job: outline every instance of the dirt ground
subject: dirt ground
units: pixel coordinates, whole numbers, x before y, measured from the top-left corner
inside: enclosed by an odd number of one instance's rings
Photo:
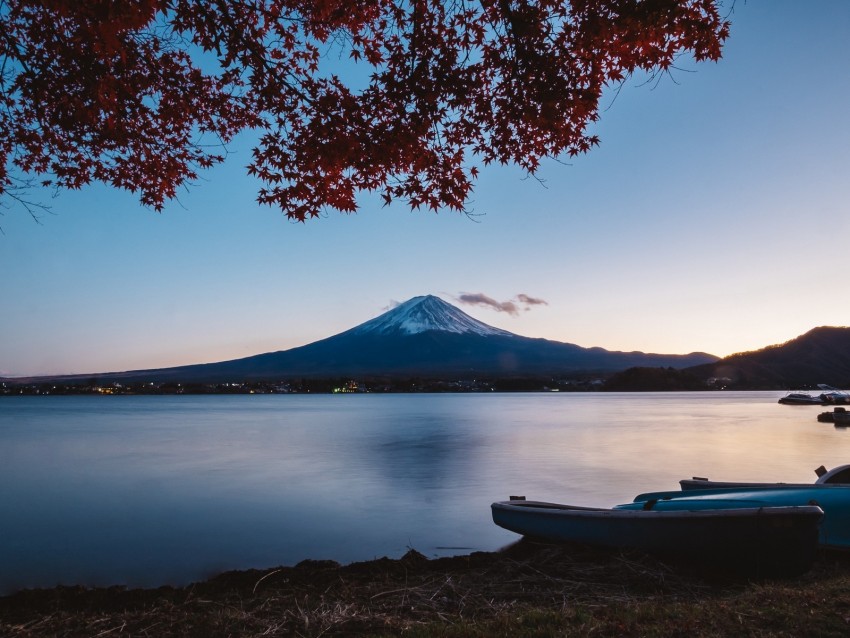
[[[794,579],[764,583],[748,577],[711,573],[665,562],[638,553],[610,552],[579,546],[538,544],[524,539],[504,551],[430,560],[413,550],[400,559],[381,559],[342,566],[332,561],[305,561],[295,566],[225,573],[207,581],[180,588],[139,589],[66,587],[23,591],[0,599],[0,636],[16,638],[58,636],[238,636],[283,635],[308,636],[381,635],[491,635],[497,629],[503,635],[550,635],[546,622],[555,635],[579,635],[593,628],[601,635],[632,635],[628,627],[645,627],[638,633],[646,635],[721,635],[725,626],[703,615],[713,606],[724,609],[775,606],[778,614],[769,624],[765,615],[749,635],[797,635],[783,618],[799,616],[800,608],[818,604],[830,623],[811,635],[833,635],[832,630],[850,632],[850,560],[844,555],[821,556],[811,571]],[[746,610],[730,628],[745,629]],[[769,631],[774,619],[779,633]]]

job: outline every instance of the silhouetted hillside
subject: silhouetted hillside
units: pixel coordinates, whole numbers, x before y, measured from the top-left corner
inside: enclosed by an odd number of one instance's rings
[[[845,388],[850,387],[850,327],[819,327],[785,343],[764,348],[760,350],[735,354],[714,363],[695,366],[685,371],[706,380],[716,378],[720,384],[729,379],[728,386],[740,389],[786,389],[812,387],[819,383]]]

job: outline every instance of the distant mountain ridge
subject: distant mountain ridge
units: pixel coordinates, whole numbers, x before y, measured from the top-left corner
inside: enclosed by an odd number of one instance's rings
[[[510,377],[575,374],[581,372],[607,373],[635,366],[656,366],[681,368],[718,361],[717,357],[701,352],[679,355],[610,351],[600,348],[586,348],[573,344],[526,337],[493,327],[477,320],[436,296],[428,295],[411,299],[375,318],[339,334],[301,347],[228,361],[160,369],[53,377],[58,380],[95,379],[99,381],[215,383],[302,378],[363,377],[421,377],[455,379],[483,377]]]

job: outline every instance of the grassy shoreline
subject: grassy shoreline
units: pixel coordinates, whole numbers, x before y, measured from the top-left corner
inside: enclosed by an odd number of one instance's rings
[[[440,636],[638,636],[845,636],[850,634],[850,556],[823,552],[810,572],[793,579],[762,581],[699,572],[637,553],[611,552],[576,546],[539,544],[524,540],[502,551],[430,560],[413,550],[400,559],[382,559],[342,566],[332,561],[305,561],[293,567],[231,572],[182,588],[135,589],[66,587],[23,591],[0,599],[0,636],[12,638],[62,636]]]

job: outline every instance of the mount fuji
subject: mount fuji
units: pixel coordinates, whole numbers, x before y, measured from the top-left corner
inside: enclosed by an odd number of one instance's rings
[[[480,336],[499,336],[516,337],[513,333],[495,328],[476,320],[452,305],[433,295],[412,298],[372,320],[364,323],[343,334],[365,335],[369,334],[396,335],[412,335],[432,331],[459,334],[472,334]]]
[[[613,372],[636,366],[683,368],[716,361],[717,357],[704,353],[681,355],[648,354],[640,352],[618,352],[537,338],[528,338],[490,326],[473,318],[454,306],[435,296],[428,295],[413,298],[377,317],[339,334],[301,347],[223,362],[162,369],[87,375],[103,380],[215,383],[308,378],[359,377],[421,377],[449,379],[494,378],[572,374],[582,372]]]

